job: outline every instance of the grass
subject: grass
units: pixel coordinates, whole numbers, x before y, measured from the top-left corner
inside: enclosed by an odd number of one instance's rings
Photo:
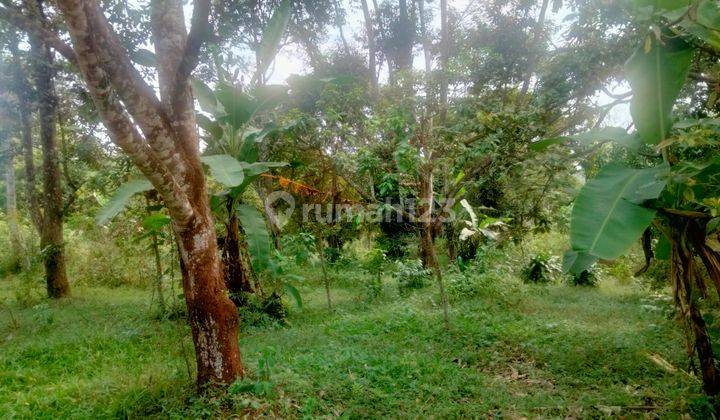
[[[273,386],[270,394],[244,393],[196,397],[185,359],[193,360],[188,328],[179,320],[156,319],[151,308],[149,291],[130,288],[76,288],[73,297],[57,302],[40,301],[25,307],[14,301],[19,279],[0,280],[0,296],[6,304],[0,323],[0,417],[71,418],[123,417],[207,417],[243,414],[295,417],[345,416],[350,417],[565,417],[593,417],[616,414],[633,416],[654,415],[665,417],[689,412],[702,402],[698,381],[683,371],[687,364],[682,340],[667,299],[633,286],[605,280],[599,288],[580,288],[563,285],[523,286],[509,280],[495,289],[512,288],[510,293],[483,292],[473,297],[455,295],[451,305],[451,330],[444,330],[433,286],[399,298],[390,279],[386,279],[385,299],[371,303],[363,302],[361,289],[338,280],[332,291],[336,310],[328,315],[321,286],[308,283],[300,289],[305,301],[304,309],[292,308],[289,327],[245,329],[240,342],[252,380],[259,380],[258,362],[274,362],[270,380]],[[663,368],[651,358],[667,360],[673,367]]]

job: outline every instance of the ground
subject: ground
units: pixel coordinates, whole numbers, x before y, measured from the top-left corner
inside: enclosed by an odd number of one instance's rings
[[[469,296],[451,294],[450,329],[445,330],[433,285],[403,297],[386,291],[384,298],[367,303],[361,289],[343,280],[340,271],[332,291],[335,306],[329,315],[322,287],[311,282],[299,288],[305,302],[302,308],[290,307],[289,325],[245,328],[239,340],[251,378],[231,388],[231,395],[196,397],[191,379],[192,345],[182,319],[157,318],[148,290],[124,288],[75,287],[71,299],[22,305],[17,279],[0,279],[0,311],[0,417],[80,418],[157,416],[226,416],[234,414],[262,414],[286,417],[325,416],[370,417],[593,417],[609,415],[673,416],[703,409],[698,380],[685,372],[688,367],[682,338],[668,298],[635,285],[605,279],[597,288],[574,287],[564,284],[533,286],[513,281]],[[385,279],[385,289],[393,290],[392,279]]]

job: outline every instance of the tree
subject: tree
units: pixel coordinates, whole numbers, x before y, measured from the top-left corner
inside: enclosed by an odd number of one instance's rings
[[[199,386],[232,382],[244,374],[238,343],[238,320],[236,308],[226,295],[213,220],[209,205],[204,173],[199,156],[199,141],[189,77],[196,65],[201,47],[208,34],[209,1],[195,1],[190,31],[186,31],[182,2],[175,0],[150,2],[150,17],[160,91],[160,100],[155,95],[152,88],[133,65],[129,54],[95,0],[61,0],[57,5],[72,41],[72,46],[67,45],[43,23],[25,16],[6,2],[0,13],[8,21],[41,38],[76,66],[113,141],[128,155],[157,191],[168,209],[182,258],[183,286],[195,348]]]

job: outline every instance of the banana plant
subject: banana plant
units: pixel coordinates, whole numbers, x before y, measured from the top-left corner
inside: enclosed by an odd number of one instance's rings
[[[540,150],[550,145],[570,141],[587,144],[611,140],[627,146],[629,139],[637,139],[641,143],[633,148],[657,153],[657,157],[635,154],[635,161],[647,161],[645,167],[631,167],[615,164],[606,166],[581,189],[572,209],[570,232],[571,248],[564,257],[564,269],[575,274],[581,273],[600,259],[612,260],[625,254],[636,241],[643,238],[647,265],[653,257],[651,242],[651,225],[664,236],[661,242],[670,244],[671,283],[681,318],[694,337],[693,347],[699,359],[704,391],[712,397],[720,393],[720,377],[711,340],[697,299],[706,293],[702,282],[697,282],[696,256],[701,260],[720,295],[720,248],[710,246],[711,239],[717,238],[719,220],[713,210],[720,197],[720,161],[715,144],[699,144],[684,133],[694,126],[713,123],[707,120],[677,123],[673,113],[674,106],[686,81],[697,46],[720,53],[720,8],[715,1],[665,0],[661,1],[635,0],[635,17],[650,29],[625,66],[625,74],[632,90],[630,110],[635,129],[634,134],[611,128],[558,139],[546,139],[533,145]]]

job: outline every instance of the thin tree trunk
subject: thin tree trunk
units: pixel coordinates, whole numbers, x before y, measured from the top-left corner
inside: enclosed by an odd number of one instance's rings
[[[440,61],[440,65],[441,69],[440,74],[440,80],[439,121],[440,125],[444,125],[446,120],[448,100],[448,74],[449,52],[449,46],[448,9],[447,0],[440,0],[441,30]]]
[[[240,231],[238,218],[235,211],[234,201],[231,197],[227,197],[226,205],[226,209],[228,213],[228,220],[226,224],[226,235],[223,248],[223,261],[225,265],[225,281],[232,301],[239,307],[245,304],[243,297],[244,293],[253,293],[253,289],[248,276],[250,267],[244,266],[241,251]]]
[[[704,319],[696,301],[693,291],[694,278],[698,275],[695,268],[693,256],[688,247],[685,226],[671,226],[673,232],[671,255],[671,278],[675,300],[684,321],[692,333],[695,341],[693,347],[698,356],[704,392],[711,397],[720,393],[720,375],[717,368],[711,342]]]
[[[708,246],[705,244],[705,231],[704,227],[700,226],[694,221],[690,221],[688,227],[688,236],[695,250],[700,257],[720,298],[720,255]]]
[[[40,127],[40,137],[43,154],[43,215],[40,233],[41,239],[41,247],[45,271],[46,284],[48,296],[52,298],[59,298],[69,295],[70,288],[66,272],[64,243],[62,222],[63,214],[62,193],[56,130],[58,101],[55,90],[54,82],[53,55],[48,45],[37,37],[30,35],[30,41],[32,56],[32,68],[38,95]],[[39,20],[44,21],[40,5],[29,0],[26,4],[28,8]]]
[[[158,302],[162,313],[165,313],[166,307],[164,297],[162,279],[163,281],[163,272],[157,232],[153,230],[151,236],[151,246],[153,253],[156,272],[155,283],[156,291],[158,295]],[[146,203],[148,207],[151,205],[150,198],[146,194]]]
[[[22,265],[22,244],[20,234],[17,209],[16,196],[15,171],[14,166],[14,148],[11,143],[7,132],[4,132],[8,146],[8,151],[6,159],[5,175],[6,199],[6,216],[8,225],[12,256],[12,267],[13,271],[19,270]]]
[[[20,58],[17,48],[17,39],[9,43],[9,47],[13,56],[14,69],[13,74],[13,80],[14,84],[13,89],[18,100],[18,109],[20,120],[21,144],[24,164],[25,186],[25,193],[31,221],[39,233],[42,222],[42,215],[35,188],[35,170],[33,150],[32,129],[31,118],[32,112],[29,102],[29,95],[31,88],[23,68],[23,64]]]
[[[528,59],[528,63],[521,89],[521,96],[525,95],[528,92],[533,73],[537,64],[538,56],[534,49],[538,47],[542,33],[549,4],[549,0],[542,0],[541,9],[535,26],[531,43],[531,49]]]
[[[271,188],[269,179],[262,177],[256,182],[258,195],[263,204],[263,211],[273,239],[273,244],[276,250],[281,250],[281,231],[278,220],[274,211],[271,207],[272,203],[267,202],[268,192]]]
[[[443,318],[446,329],[449,328],[449,314],[447,297],[445,291],[443,279],[435,248],[433,235],[434,227],[433,211],[434,203],[434,195],[433,176],[431,163],[429,162],[420,169],[421,206],[420,211],[421,249],[425,259],[425,268],[431,270],[437,282],[443,310]]]
[[[375,97],[378,92],[378,79],[377,75],[376,50],[376,40],[372,16],[371,16],[367,0],[361,0],[365,24],[365,28],[368,46],[368,54],[369,82],[372,96]]]
[[[326,293],[327,305],[329,310],[332,310],[332,305],[330,289],[329,284],[330,283],[326,267],[326,262],[324,252],[324,247],[322,243],[323,240],[321,238],[317,238],[316,243],[316,247],[320,260],[324,286]]]
[[[153,233],[152,236],[152,246],[154,257],[156,272],[156,289],[158,296],[158,300],[161,311],[164,313],[166,309],[163,290],[163,272],[159,248],[159,244],[157,234]]]

